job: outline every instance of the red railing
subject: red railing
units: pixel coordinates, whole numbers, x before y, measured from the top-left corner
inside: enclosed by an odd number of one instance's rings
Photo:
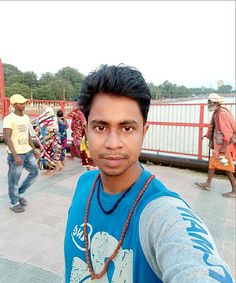
[[[211,116],[207,109],[206,104],[193,104],[189,103],[167,104],[161,104],[153,103],[150,108],[148,119],[148,122],[150,126],[144,141],[142,150],[145,152],[152,152],[164,154],[164,155],[189,157],[196,159],[205,159],[208,155],[208,142],[206,139],[202,140],[202,136],[206,132]],[[31,100],[26,105],[25,111],[31,118],[32,121],[45,110],[49,106],[54,108],[55,110],[62,109],[70,125],[70,119],[66,115],[71,112],[74,106],[74,102],[65,101]],[[6,114],[2,110],[2,116],[6,115],[11,109],[8,98],[5,98],[0,104],[0,109],[8,109]],[[236,103],[228,103],[224,105],[235,115]],[[2,131],[2,126],[1,111],[0,114],[0,134]],[[69,128],[68,133],[69,140],[72,135]]]

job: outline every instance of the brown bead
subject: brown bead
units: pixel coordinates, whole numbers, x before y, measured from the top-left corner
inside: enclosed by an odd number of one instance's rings
[[[88,200],[86,207],[85,215],[84,220],[84,234],[85,244],[86,252],[85,250],[86,256],[86,260],[91,277],[91,280],[98,279],[102,278],[106,271],[110,262],[115,258],[119,251],[120,247],[121,247],[127,230],[132,216],[135,208],[140,199],[147,188],[151,181],[151,180],[156,177],[154,175],[150,176],[146,183],[138,195],[136,199],[133,204],[123,228],[118,244],[111,256],[109,256],[102,270],[99,274],[95,274],[92,267],[89,254],[88,238],[87,233],[87,228],[86,230],[88,220],[90,203],[94,192],[99,175],[98,175],[95,180],[92,187]]]

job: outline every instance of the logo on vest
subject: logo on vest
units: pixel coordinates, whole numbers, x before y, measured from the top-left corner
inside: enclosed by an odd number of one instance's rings
[[[71,234],[72,240],[75,245],[79,250],[84,251],[85,251],[85,247],[84,232],[84,223],[83,223],[79,226],[76,224]],[[88,243],[90,247],[90,240],[92,232],[92,227],[88,222],[87,225],[87,227]]]
[[[121,247],[116,257],[112,261],[109,266],[106,272],[101,279],[94,281],[99,282],[133,282],[133,249],[124,249]],[[106,232],[98,232],[92,237],[91,242],[90,251],[91,261],[94,271],[97,275],[102,270],[108,257],[113,253],[118,244],[118,240],[108,233]],[[79,254],[73,258],[71,269],[70,279],[69,283],[76,283],[80,282],[87,283],[92,282],[91,277],[87,263],[83,259],[79,258]]]

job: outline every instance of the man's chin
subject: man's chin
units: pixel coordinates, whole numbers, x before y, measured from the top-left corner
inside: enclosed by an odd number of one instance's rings
[[[100,168],[100,171],[105,175],[109,177],[115,177],[119,176],[123,174],[123,170],[113,169],[108,169]]]

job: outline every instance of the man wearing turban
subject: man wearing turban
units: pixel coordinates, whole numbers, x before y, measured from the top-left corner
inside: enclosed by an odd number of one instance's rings
[[[202,189],[210,191],[210,185],[216,169],[225,171],[232,187],[232,191],[224,193],[223,196],[225,197],[236,198],[236,185],[234,175],[235,169],[234,165],[234,161],[236,157],[236,128],[234,118],[231,112],[226,108],[222,106],[223,102],[223,97],[215,93],[211,93],[208,98],[208,110],[213,112],[212,118],[207,132],[203,137],[209,138],[209,145],[213,152],[212,156],[210,157],[209,164],[208,177],[206,183],[194,183]]]

